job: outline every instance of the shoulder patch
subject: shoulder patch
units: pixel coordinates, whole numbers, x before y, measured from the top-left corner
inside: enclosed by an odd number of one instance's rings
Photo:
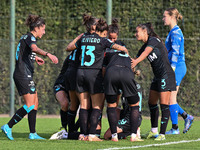
[[[31,41],[36,41],[35,37],[33,35],[31,38]]]
[[[109,39],[106,39],[110,42],[112,43],[114,42]]]

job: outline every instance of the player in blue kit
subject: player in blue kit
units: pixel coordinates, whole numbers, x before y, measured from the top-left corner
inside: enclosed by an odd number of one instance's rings
[[[57,57],[49,53],[44,51],[37,46],[36,43],[36,38],[42,38],[42,37],[45,33],[45,22],[43,18],[39,16],[30,14],[27,19],[26,21],[26,25],[30,28],[30,32],[22,36],[17,47],[16,56],[16,64],[14,74],[13,76],[19,95],[23,97],[25,104],[19,109],[16,112],[8,123],[1,127],[1,129],[11,141],[15,139],[12,136],[12,127],[16,124],[21,120],[22,120],[25,115],[28,114],[29,129],[30,129],[29,139],[45,139],[37,135],[35,128],[36,121],[36,117],[38,106],[38,98],[34,80],[33,79],[34,67],[34,63],[35,61],[40,65],[44,64],[44,60],[36,55],[37,54],[38,54],[49,57],[49,58],[53,63],[57,64],[59,62],[58,61]]]
[[[170,110],[170,114],[172,123],[172,129],[166,132],[166,134],[179,134],[180,132],[178,126],[178,113],[182,116],[185,121],[185,126],[183,132],[184,133],[186,133],[190,128],[194,119],[194,117],[188,114],[181,108],[177,102],[177,94],[179,90],[180,84],[182,80],[186,73],[187,68],[186,67],[185,59],[184,46],[184,37],[182,32],[180,28],[177,24],[177,23],[181,18],[182,20],[182,15],[180,14],[176,8],[169,8],[164,11],[163,17],[164,25],[165,25],[170,27],[170,31],[166,39],[165,43],[166,49],[167,47],[169,61],[175,73],[176,81],[176,91],[171,92],[170,103],[170,107],[169,105]]]
[[[171,92],[176,90],[175,77],[174,71],[173,71],[171,67],[168,59],[168,55],[165,47],[158,35],[155,33],[151,24],[152,23],[145,23],[143,24],[139,24],[136,28],[136,34],[135,34],[138,41],[142,41],[144,44],[139,51],[137,55],[137,59],[133,59],[132,62],[132,67],[135,67],[138,63],[142,61],[147,57],[150,63],[154,74],[154,78],[151,84],[149,96],[149,100],[148,102],[150,111],[151,123],[151,131],[144,136],[147,138],[155,137],[155,140],[160,141],[165,140],[165,133],[170,114],[169,107],[169,103]],[[158,118],[159,114],[158,103],[157,105],[159,99],[160,101],[160,105],[162,114],[161,119],[160,133],[158,136]]]

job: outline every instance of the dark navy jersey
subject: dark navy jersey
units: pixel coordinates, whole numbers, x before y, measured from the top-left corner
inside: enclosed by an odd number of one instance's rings
[[[81,49],[81,59],[80,68],[86,68],[97,69],[101,69],[102,67],[104,55],[106,48],[110,48],[112,47],[114,43],[108,39],[106,38],[100,37],[98,34],[94,33],[93,34],[87,35],[83,35],[76,43],[76,47]]]
[[[149,37],[148,41],[142,47],[139,51],[137,55],[138,58],[144,51],[146,47],[152,47],[153,49],[149,55],[148,54],[147,58],[149,61],[153,70],[155,77],[161,79],[161,78],[170,76],[170,74],[173,74],[173,71],[169,62],[168,57],[167,51],[161,40],[155,37]]]
[[[69,58],[69,66],[72,66],[77,68],[78,66],[79,68],[80,62],[81,49],[79,48],[80,49],[76,49],[72,51],[69,55],[70,55]],[[85,32],[83,36],[89,35],[92,33],[87,32],[86,33]]]
[[[62,68],[59,75],[58,76],[54,85],[54,86],[58,84],[65,84],[65,74],[69,65],[69,59],[70,55],[68,55],[64,61]]]
[[[106,66],[108,69],[111,66],[123,66],[127,67],[131,69],[131,59],[126,53],[122,51],[118,51],[113,49],[107,48],[106,51],[104,60],[103,64],[104,68]],[[115,43],[125,47],[125,44],[124,43],[120,41],[116,41]]]
[[[69,55],[69,66],[72,66],[77,68],[80,64],[80,57],[81,51],[76,49],[72,51]]]
[[[34,71],[34,65],[36,53],[32,52],[31,46],[32,44],[36,44],[36,39],[32,33],[28,33],[24,35],[20,38],[20,39],[19,43],[17,47],[16,54],[16,62],[14,75],[16,76],[23,77],[31,77],[33,75]]]

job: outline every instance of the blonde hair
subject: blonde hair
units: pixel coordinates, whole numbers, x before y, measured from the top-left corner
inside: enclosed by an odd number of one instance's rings
[[[170,8],[166,9],[166,10],[170,16],[174,16],[175,17],[177,21],[182,20],[183,17],[176,8]]]

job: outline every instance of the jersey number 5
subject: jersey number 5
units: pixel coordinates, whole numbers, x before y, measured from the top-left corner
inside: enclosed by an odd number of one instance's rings
[[[95,56],[93,52],[95,50],[95,46],[89,46],[88,44],[87,48],[84,44],[83,46],[81,46],[82,53],[81,60],[81,66],[85,66],[83,65],[87,66],[91,66],[95,61]],[[85,61],[85,55],[88,56],[90,56],[90,61]]]

